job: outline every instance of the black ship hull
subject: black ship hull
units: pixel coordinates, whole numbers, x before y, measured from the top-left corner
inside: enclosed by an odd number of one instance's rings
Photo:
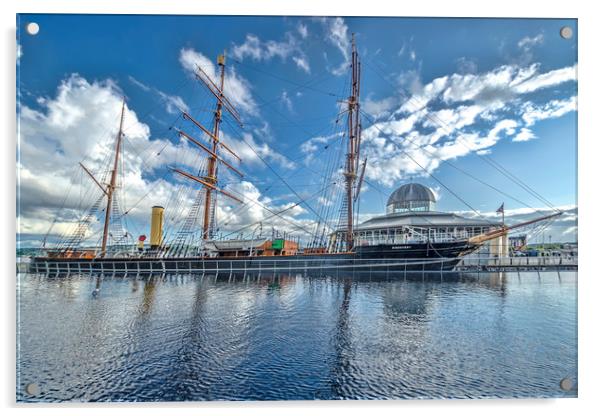
[[[386,244],[371,246],[360,246],[350,253],[316,254],[280,256],[210,257],[147,257],[143,255],[138,257],[111,257],[90,259],[34,257],[29,265],[29,272],[40,273],[146,274],[165,273],[223,273],[227,272],[244,273],[321,270],[326,272],[338,270],[380,272],[436,272],[453,270],[463,256],[478,248],[463,241],[443,243]]]

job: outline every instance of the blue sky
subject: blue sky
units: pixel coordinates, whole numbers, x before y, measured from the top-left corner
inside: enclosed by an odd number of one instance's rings
[[[321,190],[323,179],[317,174],[326,171],[342,142],[339,135],[344,118],[335,123],[348,87],[349,36],[355,32],[362,65],[362,104],[365,154],[368,158],[367,179],[361,198],[361,218],[383,213],[388,193],[411,179],[432,187],[439,197],[437,210],[470,212],[469,206],[489,217],[503,201],[510,217],[529,214],[527,207],[542,209],[547,205],[490,165],[497,162],[556,207],[573,208],[576,203],[576,97],[577,29],[575,20],[543,19],[342,18],[59,15],[21,15],[17,18],[19,58],[17,67],[20,122],[20,224],[22,241],[36,244],[66,200],[67,213],[62,215],[54,232],[60,234],[85,210],[81,198],[96,198],[76,166],[82,159],[100,176],[118,125],[119,96],[127,96],[126,158],[131,164],[122,187],[132,196],[122,201],[135,232],[143,232],[150,205],[174,203],[174,194],[189,202],[195,191],[180,191],[181,180],[168,171],[167,165],[193,166],[199,162],[193,149],[179,140],[172,126],[197,134],[192,125],[179,118],[178,110],[185,109],[207,125],[214,104],[212,98],[192,74],[195,63],[203,65],[211,77],[216,56],[226,49],[228,57],[226,92],[242,114],[244,129],[237,128],[231,120],[224,124],[225,139],[242,154],[244,181],[224,172],[222,185],[272,209],[281,209]],[[269,216],[257,203],[242,210],[222,201],[217,212],[225,232]],[[327,194],[287,211],[288,221],[310,224],[313,213],[330,204]],[[576,240],[576,210],[550,232],[559,240]],[[22,30],[28,21],[40,23],[40,34],[31,37]],[[515,198],[511,199],[469,177],[457,167]],[[562,26],[572,27],[574,35],[570,40],[558,36]],[[283,176],[298,196],[276,177]],[[244,142],[253,144],[261,160]]]

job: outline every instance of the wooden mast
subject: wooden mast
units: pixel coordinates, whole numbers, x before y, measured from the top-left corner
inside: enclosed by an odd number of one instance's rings
[[[197,66],[198,71],[195,75],[198,80],[202,82],[217,99],[216,108],[213,121],[213,126],[211,131],[205,127],[186,112],[182,113],[183,117],[191,122],[210,139],[210,147],[205,146],[189,134],[177,129],[176,130],[180,136],[188,140],[207,153],[207,167],[205,176],[198,177],[180,169],[172,168],[173,171],[204,186],[205,192],[202,228],[202,240],[206,241],[212,237],[212,216],[215,204],[214,193],[218,192],[238,202],[243,202],[239,198],[225,191],[217,186],[218,180],[217,176],[218,162],[221,163],[241,178],[245,175],[218,154],[218,149],[222,148],[240,162],[240,157],[228,146],[220,140],[220,126],[224,110],[226,110],[242,128],[242,123],[237,111],[224,93],[225,69],[225,53],[218,56],[217,63],[220,69],[218,85],[212,79],[201,67]]]
[[[353,232],[354,226],[353,222],[354,214],[354,188],[357,177],[360,133],[359,108],[359,64],[355,41],[355,36],[353,33],[352,38],[352,44],[351,67],[352,71],[351,84],[351,94],[348,100],[348,150],[346,162],[346,168],[344,173],[346,188],[346,233],[345,238],[347,251],[351,251],[354,243]]]
[[[222,108],[225,71],[225,54],[218,56],[217,62],[220,69],[220,80],[219,95],[215,112],[212,141],[212,147],[207,159],[208,163],[207,174],[204,179],[211,185],[215,187],[217,180],[216,174],[217,148],[219,141],[219,128],[222,116]],[[203,240],[208,240],[212,235],[211,224],[212,198],[214,190],[210,187],[206,187],[204,208],[203,217],[203,231],[202,236]]]
[[[107,195],[107,204],[106,208],[102,241],[101,252],[101,256],[104,257],[106,253],[106,248],[108,239],[110,218],[113,196],[116,186],[116,181],[118,169],[119,157],[121,146],[125,104],[125,98],[124,96],[122,103],[120,122],[119,129],[116,139],[114,162],[113,169],[111,173],[111,177],[110,181],[104,193]]]

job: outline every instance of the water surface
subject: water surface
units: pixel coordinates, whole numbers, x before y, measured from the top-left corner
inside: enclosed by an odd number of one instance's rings
[[[90,276],[51,277],[27,274],[18,275],[17,401],[151,401],[357,399],[525,397],[576,397],[576,387],[567,392],[560,389],[560,380],[566,376],[577,382],[577,276],[576,272],[433,276],[333,277],[316,275],[230,276],[105,277],[101,282]],[[27,383],[36,383],[40,392],[32,396],[24,391]],[[98,283],[101,291],[92,295]]]

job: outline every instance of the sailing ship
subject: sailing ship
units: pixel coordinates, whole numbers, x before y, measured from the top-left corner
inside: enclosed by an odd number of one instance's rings
[[[163,230],[164,208],[160,206],[152,207],[150,245],[144,242],[145,236],[141,236],[137,245],[123,243],[126,232],[111,232],[110,226],[117,220],[115,195],[122,148],[125,97],[121,107],[121,113],[108,180],[100,180],[81,162],[80,167],[102,193],[72,234],[57,247],[45,249],[41,255],[33,256],[29,271],[48,273],[192,273],[247,272],[260,271],[328,270],[371,271],[386,270],[391,272],[432,271],[452,271],[462,257],[476,251],[487,242],[505,237],[511,230],[557,217],[561,211],[510,227],[504,224],[488,228],[480,234],[468,236],[447,235],[443,237],[431,236],[409,236],[409,232],[385,241],[377,240],[369,244],[361,239],[355,229],[359,204],[358,199],[362,188],[367,161],[361,157],[360,86],[360,64],[356,44],[353,37],[350,63],[351,75],[350,96],[343,102],[347,119],[345,136],[346,150],[342,179],[344,189],[338,226],[324,237],[302,247],[299,240],[276,235],[271,238],[219,239],[216,235],[216,200],[219,195],[241,204],[245,203],[243,198],[219,186],[218,171],[221,166],[242,179],[244,173],[234,164],[242,160],[236,152],[221,139],[221,126],[225,112],[242,126],[241,118],[234,105],[225,92],[226,61],[225,54],[218,57],[218,79],[214,80],[199,66],[195,75],[216,100],[212,126],[208,128],[184,110],[181,116],[207,138],[208,144],[182,129],[176,129],[178,136],[186,140],[206,155],[204,170],[197,175],[177,167],[169,168],[177,175],[200,186],[187,223],[187,233],[195,223],[198,216],[201,220],[201,238],[197,245],[185,244],[184,232],[177,235],[176,239],[168,241]],[[100,248],[82,248],[81,243],[93,219],[98,216],[105,201],[102,238]],[[109,245],[109,236],[115,244]]]

